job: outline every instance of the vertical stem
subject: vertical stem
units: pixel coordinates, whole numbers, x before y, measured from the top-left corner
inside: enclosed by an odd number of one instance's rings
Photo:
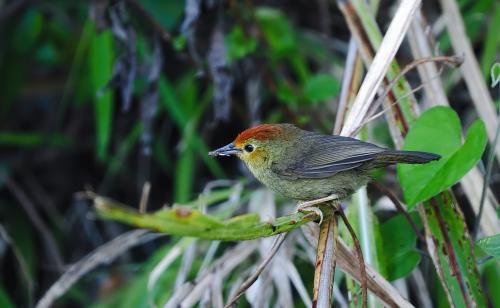
[[[335,253],[337,244],[338,228],[336,215],[334,215],[334,208],[338,205],[334,200],[334,204],[329,204],[327,210],[328,212],[327,217],[320,226],[320,230],[318,239],[317,254],[315,268],[313,298],[313,307],[331,307],[333,300],[332,293],[336,262]]]
[[[355,203],[357,210],[357,214],[359,230],[359,235],[365,264],[369,265],[379,271],[379,266],[375,242],[375,234],[378,230],[373,221],[374,218],[372,213],[367,194],[366,186],[361,187],[353,197],[353,202],[356,198]],[[375,307],[376,304],[374,296],[370,295],[367,303],[369,307]]]

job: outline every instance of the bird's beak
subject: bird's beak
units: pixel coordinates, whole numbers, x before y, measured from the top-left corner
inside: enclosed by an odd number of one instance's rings
[[[230,143],[225,146],[215,150],[208,153],[208,155],[213,156],[229,156],[238,154],[242,152],[242,150],[236,147],[235,146],[233,143]]]

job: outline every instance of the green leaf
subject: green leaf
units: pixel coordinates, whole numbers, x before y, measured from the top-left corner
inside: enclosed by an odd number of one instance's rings
[[[416,241],[417,237],[414,230],[404,216],[400,214],[381,224],[380,228],[381,236],[383,240],[383,249],[384,261],[387,273],[387,279],[394,280],[408,275],[419,263],[421,258],[416,249]],[[418,221],[418,217],[417,213],[412,213],[412,217],[414,221]]]
[[[308,79],[304,86],[304,96],[307,101],[313,102],[322,101],[338,94],[340,90],[340,82],[328,74],[319,74]]]
[[[499,261],[495,260],[492,262],[488,262],[488,264],[485,264],[484,270],[482,272],[484,278],[484,282],[488,296],[491,300],[491,307],[500,307],[500,292],[497,291],[500,290],[500,266]]]
[[[156,231],[172,235],[187,236],[212,240],[232,241],[247,240],[270,236],[289,231],[298,227],[317,218],[317,216],[312,213],[297,212],[286,216],[276,218],[274,221],[260,221],[259,215],[253,214],[247,214],[234,217],[228,220],[222,220],[215,216],[204,214],[198,210],[188,206],[160,210],[152,214],[141,214],[132,209],[116,203],[106,198],[98,197],[94,197],[94,202],[98,215],[101,217],[118,221],[142,228],[150,229]]]
[[[256,10],[255,15],[259,25],[270,47],[279,55],[284,56],[288,52],[296,48],[296,40],[294,36],[294,32],[290,23],[284,14],[279,10],[267,7],[261,7]]]
[[[165,77],[161,77],[159,83],[159,89],[160,95],[159,104],[164,108],[180,130],[184,131],[188,124],[190,126],[190,115],[182,108],[184,105],[182,100],[178,98],[174,86],[169,83]],[[201,137],[197,133],[192,135],[194,146],[194,148],[198,153],[212,173],[217,177],[224,177],[224,172],[219,165],[217,161],[208,156],[209,148]]]
[[[297,91],[287,82],[282,80],[278,80],[277,82],[276,95],[280,101],[293,105],[298,103],[300,96],[296,93]]]
[[[477,241],[476,244],[477,245],[481,248],[488,254],[492,256],[497,258],[500,257],[500,234],[496,234],[496,235],[485,237]]]
[[[253,37],[249,37],[244,34],[243,29],[239,26],[235,26],[229,34],[225,38],[225,42],[227,50],[228,57],[231,61],[240,59],[255,51],[257,44],[257,40]]]
[[[477,269],[476,262],[477,261],[473,253],[473,247],[463,215],[450,190],[447,190],[429,200],[424,202],[423,208],[426,214],[426,223],[435,248],[429,252],[432,253],[437,272],[440,273],[440,278],[450,301],[450,306],[455,307],[470,307],[472,302],[478,307],[486,307],[485,299],[481,284],[481,278]]]
[[[478,120],[471,125],[462,145],[461,140],[461,130],[459,118],[455,112],[449,107],[436,107],[428,110],[417,119],[406,136],[404,150],[411,150],[424,151],[438,154],[442,156],[441,160],[421,165],[410,165],[404,164],[398,165],[398,173],[406,202],[411,207],[420,202],[426,200],[450,187],[459,181],[480,159],[487,142],[487,138],[484,123]]]
[[[187,43],[187,40],[185,36],[181,35],[174,37],[172,41],[172,47],[177,51],[182,51],[185,47]]]
[[[97,157],[102,161],[107,158],[107,153],[111,135],[113,108],[113,93],[108,89],[103,90],[111,79],[113,72],[113,62],[114,52],[112,35],[110,31],[106,31],[95,35],[90,45],[89,63],[90,67],[90,80],[93,92],[95,94],[94,103],[96,127]]]
[[[496,86],[500,83],[500,63],[496,62],[498,63],[494,63],[491,69],[491,86],[492,88]]]
[[[39,10],[33,9],[28,9],[22,16],[17,24],[11,29],[15,32],[12,43],[15,50],[20,53],[33,52],[32,48],[34,47],[42,32],[43,25],[44,21],[43,17]]]
[[[72,143],[67,137],[61,134],[57,133],[49,134],[45,133],[33,132],[0,132],[0,145],[5,146],[33,147],[42,146],[47,145],[57,147],[63,147],[68,146]]]

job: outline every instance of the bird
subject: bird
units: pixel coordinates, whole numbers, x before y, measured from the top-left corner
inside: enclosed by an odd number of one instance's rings
[[[353,138],[335,135],[322,134],[301,129],[291,124],[263,124],[249,128],[238,134],[234,141],[207,154],[211,156],[235,156],[242,160],[254,176],[262,183],[276,193],[288,198],[310,205],[317,200],[322,201],[347,198],[371,180],[371,171],[375,169],[398,163],[413,164],[423,164],[441,159],[440,155],[426,152],[393,150]]]

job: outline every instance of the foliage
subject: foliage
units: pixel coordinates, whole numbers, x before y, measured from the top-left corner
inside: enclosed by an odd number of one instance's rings
[[[382,243],[382,252],[385,258],[384,263],[388,272],[386,277],[390,280],[395,280],[399,278],[407,276],[419,263],[422,258],[416,249],[417,236],[407,220],[402,215],[398,215],[381,224],[380,228]],[[417,215],[412,215],[412,218],[417,221],[419,220]]]
[[[485,237],[477,241],[476,245],[477,245],[482,248],[485,252],[491,256],[496,257],[496,258],[500,257],[500,234],[498,234],[493,236]]]
[[[307,129],[330,134],[336,116],[345,69],[349,39],[353,36],[335,2],[310,6],[298,2],[206,1],[44,1],[5,1],[0,6],[0,75],[0,272],[0,307],[32,307],[68,266],[132,227],[148,228],[167,234],[125,253],[121,258],[97,267],[61,296],[56,305],[110,307],[162,306],[185,285],[197,286],[198,275],[234,248],[257,242],[241,240],[258,239],[258,245],[239,263],[235,263],[222,282],[212,278],[209,290],[225,301],[269,249],[272,235],[296,229],[252,289],[239,302],[244,305],[261,296],[272,306],[308,306],[312,286],[313,242],[298,228],[317,218],[313,213],[298,212],[284,199],[256,200],[251,193],[257,185],[236,160],[210,158],[206,152],[229,142],[240,130],[259,122],[292,122]],[[409,222],[381,197],[380,192],[368,186],[365,197],[373,202],[358,206],[355,199],[345,210],[359,236],[371,265],[388,280],[402,279],[412,301],[424,293],[406,279],[417,270],[433,294],[431,304],[465,306],[464,294],[486,306],[482,288],[492,306],[499,306],[498,234],[481,235],[476,244],[486,263],[476,256],[467,230],[480,224],[473,216],[475,201],[464,196],[455,184],[495,148],[486,144],[492,125],[479,119],[471,101],[474,97],[460,79],[458,70],[446,68],[426,84],[413,71],[395,85],[393,103],[401,109],[410,130],[406,136],[404,149],[440,153],[443,159],[423,166],[403,165],[397,167],[399,181],[391,167],[376,177],[406,202],[410,216],[427,236],[427,244],[419,240]],[[500,19],[500,7],[494,0],[458,0],[467,33],[477,55],[479,65],[485,81],[495,88],[500,79],[498,23]],[[395,4],[382,1],[379,12],[362,0],[350,2],[375,51],[379,45]],[[441,77],[452,107],[435,107],[415,117],[416,101],[424,110],[433,96],[408,94],[422,83],[426,85]],[[394,124],[380,116],[366,127],[363,138],[393,148]],[[140,204],[145,214],[103,198],[97,210],[77,192],[88,189],[130,205]],[[432,49],[437,54],[452,54],[449,35],[443,30]],[[337,301],[356,299],[355,294],[346,294],[344,286],[357,284],[341,273],[335,274],[341,295]],[[392,81],[399,71],[399,64],[409,61],[410,50],[404,45],[386,78]],[[227,107],[219,103],[221,74],[232,80]],[[443,8],[424,6],[422,13],[433,28]],[[497,180],[498,164],[493,164],[489,196],[500,197]],[[130,108],[126,111],[123,87],[130,90]],[[161,266],[172,252],[178,252],[166,269]],[[359,60],[355,73],[361,81],[363,72]],[[152,287],[149,281],[155,270],[159,277]],[[60,268],[54,261],[54,254],[65,261]],[[228,113],[226,119],[215,116],[221,109]],[[432,266],[422,251],[436,261]],[[494,88],[490,93],[498,102],[498,94]],[[354,95],[358,88],[353,84],[349,90]],[[46,241],[58,244],[52,250]]]
[[[413,125],[405,139],[404,150],[424,151],[438,154],[442,156],[440,160],[422,166],[418,165],[398,165],[398,173],[404,193],[405,199],[409,205],[413,206],[447,189],[459,181],[481,158],[487,142],[485,127],[480,119],[471,125],[462,145],[461,129],[459,117],[450,107],[435,107],[423,113]]]

